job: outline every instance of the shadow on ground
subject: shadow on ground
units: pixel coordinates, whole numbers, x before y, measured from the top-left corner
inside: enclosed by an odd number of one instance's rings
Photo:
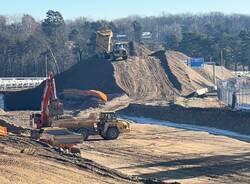
[[[167,161],[158,162],[154,162],[147,164],[137,166],[129,167],[130,168],[136,167],[139,168],[162,167],[173,167],[177,169],[172,170],[166,168],[166,170],[153,173],[142,174],[139,176],[147,178],[152,177],[157,178],[162,180],[167,179],[186,179],[199,177],[204,176],[210,177],[217,178],[224,175],[228,175],[236,173],[242,174],[250,171],[250,151],[242,154],[228,155],[224,155],[210,156],[197,158],[183,159]]]

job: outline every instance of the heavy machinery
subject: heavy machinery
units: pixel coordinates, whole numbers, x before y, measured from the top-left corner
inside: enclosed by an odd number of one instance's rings
[[[45,85],[44,91],[41,102],[41,113],[35,113],[31,115],[30,120],[31,118],[30,125],[33,128],[40,129],[44,127],[50,127],[52,123],[53,120],[59,119],[59,115],[63,115],[63,107],[62,102],[61,104],[58,98],[57,99],[56,90],[55,81],[54,77],[52,73],[49,73],[49,74],[46,80]],[[36,131],[32,132],[35,133],[35,132]]]
[[[57,127],[62,127],[67,128],[71,131],[76,132],[82,134],[83,140],[87,140],[89,136],[94,135],[99,135],[106,140],[113,140],[118,138],[121,133],[129,132],[130,130],[130,123],[125,120],[121,119],[118,119],[115,112],[101,112],[98,119],[98,116],[94,113],[90,114],[89,117],[85,118],[80,118],[68,117],[64,119],[60,119],[56,121],[51,125]]]
[[[36,129],[31,130],[31,137],[37,139],[41,136],[44,130],[44,127],[66,128],[72,131],[72,132],[76,132],[81,134],[85,141],[89,135],[93,135],[100,134],[103,138],[108,140],[115,139],[119,136],[119,134],[124,132],[128,132],[130,129],[129,123],[124,120],[118,120],[114,112],[100,113],[100,118],[98,119],[96,115],[92,114],[87,118],[79,118],[62,116],[63,114],[63,106],[57,97],[56,92],[55,80],[52,73],[50,73],[46,81],[45,86],[44,92],[41,103],[41,113],[36,113],[31,115],[30,120],[31,127]]]
[[[113,34],[112,30],[108,29],[102,29],[98,31],[97,30],[96,39],[96,53],[103,58],[107,59],[111,59],[113,61],[120,59],[126,60],[128,57],[127,44],[128,46],[127,42],[119,42],[113,43],[112,39],[113,35]]]
[[[114,112],[101,112],[99,118],[98,126],[99,130],[98,131],[99,133],[104,139],[109,140],[115,139],[118,138],[119,134],[122,133],[129,132],[130,130],[130,123],[122,119],[118,119],[116,113]]]
[[[111,60],[114,60],[115,61],[119,59],[119,58],[123,58],[121,59],[126,60],[128,57],[128,52],[126,48],[127,44],[128,43],[122,42],[118,42],[113,45],[113,49],[111,53],[110,54]]]
[[[82,143],[83,141],[82,135],[72,132],[65,128],[61,128],[47,127],[48,128],[43,128],[40,136],[40,140],[48,143],[51,145],[64,148],[65,147],[72,148],[76,144]]]

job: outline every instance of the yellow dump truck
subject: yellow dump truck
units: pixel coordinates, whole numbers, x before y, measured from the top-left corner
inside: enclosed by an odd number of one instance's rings
[[[84,140],[87,140],[90,135],[99,135],[103,138],[107,140],[110,140],[117,139],[121,133],[129,132],[130,130],[130,123],[125,120],[119,119],[118,120],[117,116],[115,112],[101,112],[98,118],[98,115],[94,114],[90,114],[90,116],[86,118],[74,118],[74,117],[62,119],[57,120],[52,123],[52,127],[57,127],[66,128],[74,132],[81,134]]]
[[[120,42],[112,43],[113,34],[112,30],[108,29],[102,29],[96,32],[96,51],[97,55],[102,57],[102,58],[114,60],[118,60],[119,58],[125,60],[128,58],[127,43],[125,42]]]
[[[112,40],[113,34],[112,30],[108,29],[102,29],[98,31],[97,30],[96,37],[96,53],[100,54],[103,53],[110,53],[112,48]]]

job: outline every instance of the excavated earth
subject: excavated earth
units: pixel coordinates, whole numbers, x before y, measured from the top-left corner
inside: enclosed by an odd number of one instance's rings
[[[206,65],[203,69],[192,69],[185,64],[185,60],[191,59],[182,53],[174,51],[159,51],[153,52],[149,50],[142,45],[135,44],[135,56],[130,56],[127,60],[113,61],[105,60],[95,57],[89,58],[73,66],[68,70],[60,74],[55,76],[57,89],[59,97],[63,90],[71,88],[87,90],[93,89],[101,91],[105,93],[110,97],[126,94],[131,98],[136,100],[159,101],[171,101],[177,96],[185,96],[196,90],[201,88],[213,86],[212,79],[211,80],[212,72],[211,67]],[[36,110],[40,108],[40,102],[44,87],[44,83],[36,88],[19,92],[10,93],[5,96],[5,108],[11,110]],[[216,73],[219,79],[231,77],[233,76],[229,71],[222,67],[216,67]]]
[[[245,142],[223,136],[211,135],[205,132],[198,132],[187,130],[156,125],[139,124],[139,123],[131,123],[131,132],[121,135],[118,140],[106,141],[97,136],[90,137],[90,140],[79,145],[82,157],[77,157],[70,154],[61,153],[47,145],[38,141],[34,141],[23,135],[18,136],[12,134],[6,137],[0,137],[0,175],[1,183],[7,184],[14,183],[90,183],[145,183],[149,184],[154,183],[162,183],[160,180],[170,183],[172,182],[205,184],[210,183],[218,184],[227,183],[231,184],[238,183],[249,183],[250,173],[250,165],[249,161],[250,155],[250,144]],[[11,112],[13,123],[17,127],[26,123],[25,118],[29,111],[21,112]]]
[[[68,155],[61,155],[50,147],[45,146],[41,143],[33,141],[25,137],[9,135],[8,137],[0,137],[0,176],[1,184],[28,184],[41,183],[45,184],[58,183],[66,184],[70,183],[74,184],[83,183],[112,183],[114,184],[119,183],[123,184],[128,183],[137,183],[132,181],[131,181],[117,177],[113,177],[109,175],[109,172],[105,172],[105,168],[100,168],[90,165],[94,164],[90,160],[86,160]],[[92,170],[89,168],[92,167]]]
[[[5,137],[0,137],[0,178],[2,184],[21,183],[43,183],[47,184],[54,183],[90,183],[88,182],[97,183],[144,183],[161,184],[161,181],[154,179],[145,179],[141,177],[135,177],[127,175],[99,164],[91,160],[78,156],[76,156],[70,153],[63,153],[42,142],[32,140],[27,137],[14,135],[9,135]]]

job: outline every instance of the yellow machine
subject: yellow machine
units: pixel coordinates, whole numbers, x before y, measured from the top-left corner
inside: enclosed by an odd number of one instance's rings
[[[113,34],[112,30],[108,29],[102,29],[98,31],[97,30],[96,39],[96,53],[102,53],[106,52],[107,53],[111,52],[112,44],[112,40]]]
[[[100,115],[98,125],[99,132],[102,137],[107,140],[117,139],[120,133],[130,132],[130,123],[124,120],[120,119],[118,119],[116,113],[114,112],[101,112]]]
[[[115,112],[101,112],[98,119],[96,115],[92,114],[87,118],[73,118],[75,117],[62,119],[57,120],[52,123],[52,126],[57,127],[66,128],[74,132],[81,134],[84,140],[87,140],[89,136],[94,135],[99,135],[103,138],[107,140],[113,140],[118,138],[120,134],[131,131],[130,130],[130,123],[125,120],[119,119],[118,120],[117,116]]]
[[[112,30],[108,29],[102,29],[96,32],[96,53],[103,58],[107,59],[111,59],[113,61],[120,59],[126,60],[128,57],[128,52],[126,46],[127,48],[127,42],[120,42],[112,43],[113,34]]]

